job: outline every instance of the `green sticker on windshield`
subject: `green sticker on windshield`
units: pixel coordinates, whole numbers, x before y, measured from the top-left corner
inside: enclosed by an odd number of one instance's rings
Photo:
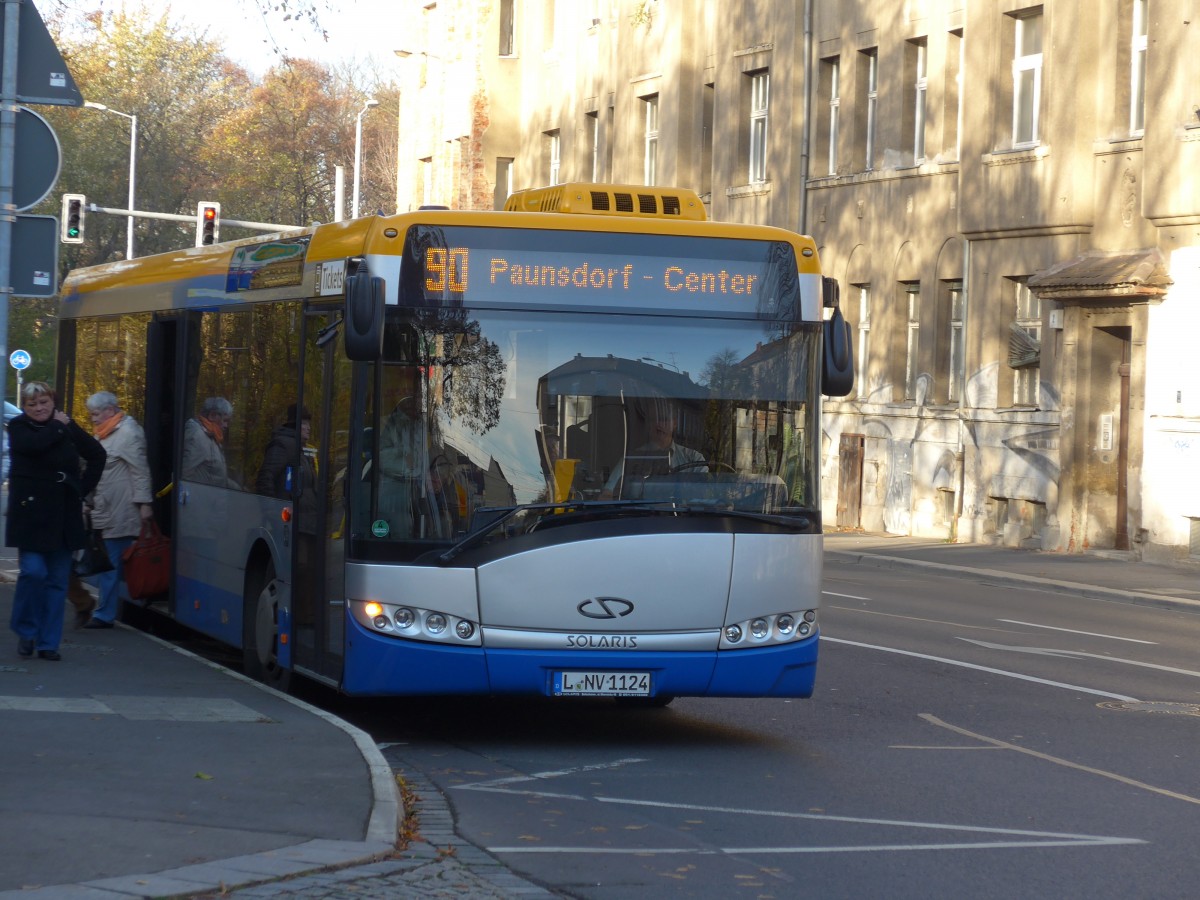
[[[390,527],[388,521],[381,519],[373,522],[371,528],[373,536],[381,538],[386,537],[390,531]]]

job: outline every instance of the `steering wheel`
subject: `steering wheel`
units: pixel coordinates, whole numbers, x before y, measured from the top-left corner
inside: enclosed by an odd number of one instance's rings
[[[696,460],[679,464],[670,469],[670,475],[688,470],[700,468],[706,468],[710,471],[723,471],[731,473],[736,473],[736,469],[730,464],[713,460]]]

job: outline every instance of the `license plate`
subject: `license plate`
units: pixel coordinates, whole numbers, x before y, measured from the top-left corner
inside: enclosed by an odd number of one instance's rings
[[[554,696],[650,696],[650,673],[644,672],[563,671],[554,673]]]

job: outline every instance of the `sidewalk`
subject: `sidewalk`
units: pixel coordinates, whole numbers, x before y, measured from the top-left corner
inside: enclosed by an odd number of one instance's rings
[[[1038,586],[1084,597],[1200,612],[1200,562],[1171,564],[1147,563],[1124,558],[1120,553],[1065,554],[976,544],[953,544],[940,540],[854,532],[832,532],[824,534],[826,559],[829,563],[853,563],[881,568],[921,568],[930,572],[968,577],[976,581],[1025,587]]]
[[[393,773],[369,736],[336,718],[134,629],[73,630],[69,610],[59,662],[19,658],[16,638],[8,628],[14,587],[4,582],[0,586],[0,779],[0,898],[104,898],[157,897],[223,890],[326,867],[377,861],[392,852],[403,813]]]

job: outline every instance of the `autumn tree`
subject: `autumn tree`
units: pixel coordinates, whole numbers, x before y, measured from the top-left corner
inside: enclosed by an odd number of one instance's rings
[[[164,16],[154,18],[144,9],[109,14],[93,13],[88,29],[75,29],[58,39],[59,47],[85,99],[138,118],[136,205],[140,210],[191,215],[216,176],[207,152],[216,126],[243,106],[251,85],[250,76],[193,32],[171,25]],[[46,114],[59,136],[64,158],[59,190],[86,194],[90,203],[123,210],[127,206],[130,123],[127,118],[96,109],[49,108]],[[126,220],[119,216],[91,215],[87,218],[85,243],[63,253],[67,266],[86,265],[124,257]],[[139,217],[135,222],[135,253],[141,256],[186,246],[191,240],[192,226]],[[57,213],[56,202],[47,211]]]

